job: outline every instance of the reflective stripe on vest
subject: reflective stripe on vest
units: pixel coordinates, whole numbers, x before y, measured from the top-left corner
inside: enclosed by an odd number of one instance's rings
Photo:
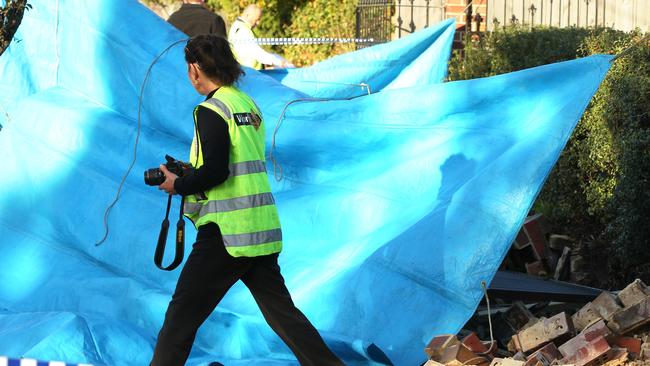
[[[267,243],[278,242],[282,240],[282,233],[280,229],[274,229],[270,230],[252,233],[233,235],[223,235],[223,240],[226,246],[247,246],[257,244],[263,244]]]
[[[258,161],[249,161],[232,164],[229,165],[230,177],[257,173],[266,172],[265,163],[261,161],[257,160]]]
[[[228,120],[232,118],[232,114],[228,108],[224,103],[219,100],[214,98],[211,98],[206,101],[203,103],[207,103],[217,108],[222,112],[224,119]]]
[[[188,202],[184,207],[184,211],[189,214],[198,214],[199,216],[203,216],[212,213],[228,212],[238,210],[264,206],[267,205],[273,205],[275,202],[271,193],[261,193],[259,194],[222,200],[210,200],[204,203]]]
[[[277,211],[266,172],[264,143],[265,137],[264,127],[260,112],[252,99],[234,87],[221,87],[212,97],[199,105],[220,115],[227,124],[231,142],[230,153],[229,175],[225,182],[214,187],[200,195],[186,196],[184,209],[186,216],[191,219],[197,228],[209,223],[215,223],[219,226],[226,249],[230,255],[252,257],[280,252],[282,245],[282,235]],[[190,161],[194,167],[198,168],[203,165],[203,158],[196,118],[197,114],[195,108],[195,134],[192,145]],[[256,123],[247,123],[240,117],[254,115]]]

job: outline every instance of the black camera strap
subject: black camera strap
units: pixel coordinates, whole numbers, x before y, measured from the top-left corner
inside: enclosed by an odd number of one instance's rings
[[[177,223],[176,240],[176,249],[174,261],[169,266],[165,267],[162,266],[162,262],[164,255],[167,240],[169,225],[169,220],[168,218],[171,206],[172,196],[170,193],[168,200],[165,219],[162,221],[161,228],[154,256],[154,261],[157,267],[162,270],[171,271],[178,267],[182,263],[184,255],[184,238],[185,222],[183,218],[184,208],[183,210],[184,202],[184,197],[181,198],[181,205],[179,219]]]

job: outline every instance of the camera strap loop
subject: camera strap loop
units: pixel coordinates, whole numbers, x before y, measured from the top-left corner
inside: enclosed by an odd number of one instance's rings
[[[179,219],[177,223],[176,240],[176,250],[174,260],[169,266],[165,267],[162,266],[162,262],[164,255],[167,239],[169,227],[169,220],[168,218],[171,206],[172,196],[170,193],[168,200],[165,217],[162,222],[154,257],[154,262],[158,268],[162,270],[171,271],[178,267],[182,263],[184,255],[184,225],[183,212],[184,197],[181,198],[181,205]]]

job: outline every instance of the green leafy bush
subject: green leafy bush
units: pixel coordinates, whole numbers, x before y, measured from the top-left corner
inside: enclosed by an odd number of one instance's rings
[[[650,212],[650,193],[648,183],[650,173],[650,37],[637,31],[627,33],[604,28],[594,29],[564,28],[527,28],[515,26],[486,35],[482,40],[473,42],[466,40],[464,53],[455,53],[450,63],[450,79],[454,80],[488,76],[599,53],[616,54],[624,53],[614,63],[573,134],[535,204],[535,208],[548,216],[555,232],[568,234],[580,240],[592,255],[593,272],[589,284],[606,287],[619,287],[638,277],[650,280]]]
[[[465,40],[464,50],[455,52],[454,56],[450,61],[449,80],[460,80],[494,75],[576,58],[581,43],[592,31],[581,28],[562,28],[538,27],[531,29],[527,27],[511,26],[486,35],[479,41]]]
[[[291,24],[286,30],[291,37],[322,37],[353,38],[355,31],[355,13],[356,1],[344,1],[338,2],[327,0],[312,0],[307,2],[300,8],[295,10]],[[286,47],[284,54],[298,66],[309,65],[336,55],[354,50],[354,44],[347,43],[341,44],[307,45]]]

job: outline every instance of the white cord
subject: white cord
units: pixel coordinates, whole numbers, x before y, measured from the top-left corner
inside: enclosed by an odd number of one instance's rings
[[[490,336],[491,344],[495,343],[494,342],[493,332],[492,321],[491,316],[490,303],[487,291],[487,286],[485,281],[481,281],[481,285],[483,289],[487,305],[488,317],[489,324]]]
[[[97,242],[95,246],[101,245],[107,238],[109,233],[108,218],[110,212],[119,199],[121,191],[127,177],[130,173],[136,161],[137,155],[137,148],[138,146],[141,128],[141,113],[142,99],[147,81],[151,71],[156,62],[169,50],[174,46],[180,43],[189,41],[187,39],[183,39],[174,42],[166,48],[152,61],[147,70],[142,84],[138,102],[137,125],[137,129],[133,152],[133,158],[127,170],[121,180],[115,197],[114,199],[107,207],[104,214],[104,221],[105,233],[102,239]]]

